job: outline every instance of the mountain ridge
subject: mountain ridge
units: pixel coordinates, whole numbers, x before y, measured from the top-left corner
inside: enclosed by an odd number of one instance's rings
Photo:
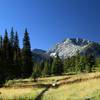
[[[84,54],[83,55],[87,53],[88,54],[93,53],[97,56],[99,57],[100,55],[100,43],[96,42],[81,38],[67,38],[62,41],[54,45],[55,46],[47,51],[39,49],[35,49],[33,50],[34,52],[32,53],[36,54],[42,58],[40,59],[49,59],[51,57],[55,57],[57,53],[59,55],[61,59],[65,59],[69,57],[75,56],[77,53],[78,51],[80,54]]]

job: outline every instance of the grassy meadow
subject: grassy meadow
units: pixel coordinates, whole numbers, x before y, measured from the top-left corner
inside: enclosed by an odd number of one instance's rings
[[[35,89],[31,88],[0,88],[0,92],[1,92],[0,96],[0,100],[24,100],[33,99],[34,100],[35,99],[38,94],[39,96],[39,93],[41,93],[43,89],[41,88],[42,89],[33,88]]]
[[[96,72],[94,73],[81,74],[73,75],[69,75],[57,76],[41,78],[38,79],[38,82],[34,82],[32,78],[28,79],[10,80],[7,82],[6,82],[4,87],[0,88],[0,100],[100,100],[100,72]],[[39,84],[46,85],[51,84],[51,85],[45,92],[44,90],[48,87],[42,86],[44,87],[39,86]],[[56,81],[57,87],[53,87],[52,84],[52,83]],[[41,94],[42,94],[40,98],[39,99],[35,99]]]
[[[44,94],[43,99],[44,100],[85,100],[89,98],[91,98],[88,100],[100,100],[100,79],[95,79],[91,80],[83,82],[71,84],[65,85],[60,87],[56,89],[52,89],[52,88]]]

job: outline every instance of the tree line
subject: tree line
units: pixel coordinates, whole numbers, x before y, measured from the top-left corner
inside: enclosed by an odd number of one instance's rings
[[[10,34],[10,38],[8,35],[8,33],[6,29],[5,32],[4,37],[0,36],[0,83],[2,83],[6,80],[17,78],[21,78],[20,77],[24,78],[29,77],[32,73],[33,64],[32,57],[31,48],[29,34],[27,31],[27,29],[25,29],[23,41],[23,48],[21,49],[19,45],[19,41],[18,34],[16,31],[15,33],[12,27]]]
[[[42,77],[54,75],[60,75],[66,73],[74,73],[87,72],[91,72],[96,70],[99,69],[100,65],[100,58],[96,59],[95,55],[94,54],[90,54],[80,55],[78,52],[76,56],[71,57],[61,60],[57,53],[56,57],[50,57],[50,59],[39,62],[37,62],[33,61],[32,56],[33,56],[31,50],[31,46],[30,41],[29,34],[26,28],[25,30],[23,40],[23,46],[21,49],[19,45],[19,39],[18,34],[16,31],[15,33],[12,27],[9,37],[7,30],[5,30],[5,32],[4,37],[0,36],[0,84],[4,83],[6,80],[18,78],[27,78],[31,76],[32,77],[35,79],[39,78],[37,77]]]
[[[84,73],[91,72],[95,71],[100,70],[100,58],[96,58],[94,54],[90,54],[80,55],[78,51],[76,56],[73,56],[62,60],[57,54],[56,57],[50,58],[49,60],[39,63],[35,63],[34,67],[33,70],[34,68],[32,75],[33,78],[36,79],[39,77],[42,77],[54,75],[70,74]]]

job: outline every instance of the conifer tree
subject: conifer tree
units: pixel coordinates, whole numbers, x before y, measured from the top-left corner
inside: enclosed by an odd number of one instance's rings
[[[56,58],[54,58],[52,65],[52,69],[51,70],[52,74],[59,75],[63,73],[63,65],[61,60],[59,56],[57,54]]]
[[[9,42],[10,40],[11,51],[10,58],[11,56],[12,67],[14,63],[13,59],[14,57],[14,33],[13,28],[12,26],[10,35],[10,39]]]
[[[3,54],[2,49],[2,43],[3,39],[2,41],[2,36],[0,36],[0,86],[5,82],[4,71],[3,67],[4,69],[3,64],[3,58],[2,60],[3,55],[2,52]]]
[[[2,48],[3,52],[3,58],[4,70],[6,78],[7,79],[9,79],[13,77],[13,73],[12,75],[13,71],[11,59],[11,48],[8,36],[7,30],[5,30],[5,34],[3,42],[3,50]]]
[[[80,56],[79,66],[80,72],[84,72],[85,71],[86,63],[86,57],[84,56]]]
[[[2,44],[3,40],[1,35],[0,38],[0,48],[2,48],[3,42]]]
[[[92,72],[93,68],[95,64],[95,56],[92,54],[88,54],[90,55],[86,55],[86,69],[88,72]]]
[[[23,73],[23,77],[29,77],[32,73],[32,66],[33,68],[32,60],[32,56],[30,43],[29,32],[28,34],[27,29],[25,29],[24,37],[23,42],[22,56],[23,58],[23,69],[22,67]]]
[[[21,53],[19,45],[19,41],[17,32],[16,32],[14,40],[14,62],[15,72],[17,77],[20,76],[21,76],[21,68],[22,64]]]
[[[10,41],[12,48],[14,45],[14,31],[12,26],[10,36]]]
[[[66,73],[70,72],[71,65],[70,67],[71,63],[71,62],[70,58],[66,58],[68,59],[65,59],[63,63],[64,69],[64,73]]]
[[[3,64],[2,60],[3,54],[2,49],[3,43],[2,45],[3,39],[2,41],[2,36],[0,36],[0,67],[2,67],[1,64]]]
[[[4,59],[9,59],[9,42],[7,30],[5,30],[5,34],[3,42],[3,51]]]
[[[51,70],[50,66],[49,61],[45,61],[43,72],[43,74],[44,76],[49,75],[51,74]]]
[[[40,64],[40,71],[42,72],[44,68],[45,64],[45,61],[41,61]]]
[[[80,62],[79,64],[80,60],[80,55],[78,50],[76,57],[75,64],[75,70],[76,72],[80,72]]]
[[[34,81],[37,81],[38,77],[42,76],[41,75],[40,63],[39,65],[39,63],[35,63],[33,69],[32,77],[34,78]]]

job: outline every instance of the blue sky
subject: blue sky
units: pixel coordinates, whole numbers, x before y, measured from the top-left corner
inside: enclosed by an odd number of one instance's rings
[[[27,26],[28,31],[30,34],[31,45],[32,49],[37,48],[45,49],[46,50],[50,48],[56,44],[57,42],[61,41],[66,38],[70,38],[76,37],[85,38],[91,40],[100,42],[100,0],[0,0],[0,34],[3,35],[4,35],[5,28],[6,30],[7,28],[9,33],[12,26],[13,26],[15,30],[17,30],[19,35],[21,48],[22,46],[22,42],[24,30]]]

